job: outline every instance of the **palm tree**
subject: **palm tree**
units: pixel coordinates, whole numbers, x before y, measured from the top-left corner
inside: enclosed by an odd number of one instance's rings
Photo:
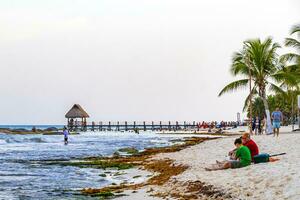
[[[281,61],[284,62],[289,62],[290,66],[289,64],[285,69],[285,70],[298,75],[298,80],[297,78],[296,83],[291,83],[287,82],[282,84],[286,86],[286,87],[289,93],[292,94],[292,102],[291,101],[292,107],[292,119],[294,119],[294,102],[296,102],[296,95],[293,95],[299,93],[300,89],[300,40],[298,40],[294,38],[286,38],[285,41],[285,46],[294,48],[296,52],[286,54],[282,56],[281,57]],[[300,39],[300,24],[294,26],[291,30],[290,35],[294,35],[298,34],[298,38]],[[300,120],[299,122],[299,128],[300,126]],[[294,125],[293,128],[294,130]]]
[[[254,83],[250,93],[245,102],[246,105],[251,103],[251,95],[257,96],[261,98],[263,102],[267,118],[267,132],[270,133],[272,132],[269,107],[267,100],[267,89],[277,92],[284,92],[280,87],[275,84],[276,83],[284,82],[286,80],[293,80],[296,78],[291,74],[287,73],[283,71],[279,64],[278,55],[275,51],[281,46],[277,43],[273,43],[272,38],[268,38],[262,42],[260,39],[256,39],[245,41],[242,50],[238,52],[234,53],[230,70],[233,75],[236,76],[240,75],[245,78],[240,79],[229,84],[224,87],[219,94],[220,96],[231,91],[234,91],[238,89],[247,87],[250,82],[249,77],[251,73],[251,81]]]
[[[278,96],[281,100],[283,104],[282,107],[286,108],[290,108],[291,109],[286,109],[284,115],[287,116],[290,121],[291,123],[292,121],[292,130],[294,130],[294,123],[295,109],[293,109],[297,107],[297,96],[300,92],[300,71],[294,67],[294,64],[285,67],[282,69],[288,73],[294,74],[294,76],[298,77],[297,79],[293,80],[287,80],[280,85],[281,88],[285,88],[286,90],[287,91],[283,94],[277,94],[277,98]]]

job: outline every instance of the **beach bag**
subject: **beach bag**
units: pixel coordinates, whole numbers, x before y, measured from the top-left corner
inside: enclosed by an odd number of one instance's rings
[[[266,153],[261,153],[263,154],[259,154],[253,157],[253,160],[255,164],[260,163],[270,162],[269,161],[272,156],[273,157],[286,154],[287,153],[283,153],[270,155]]]

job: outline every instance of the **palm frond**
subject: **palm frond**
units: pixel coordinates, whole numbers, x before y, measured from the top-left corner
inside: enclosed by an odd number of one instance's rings
[[[247,54],[252,64],[253,68],[253,76],[259,77],[264,77],[264,74],[274,73],[276,70],[276,68],[274,64],[276,59],[278,55],[276,53],[277,49],[281,46],[277,43],[273,43],[271,37],[267,37],[263,42],[259,39],[255,39],[246,41],[244,43],[247,50]]]
[[[280,58],[282,62],[288,62],[300,60],[300,54],[292,53],[289,53],[282,55]]]
[[[283,71],[285,70],[281,70],[277,72],[276,73],[271,75],[270,77],[278,83],[284,82],[292,85],[296,84],[299,79],[298,80],[297,74],[289,72]]]
[[[223,95],[225,93],[233,92],[234,91],[240,88],[244,88],[245,87],[248,85],[249,79],[240,79],[242,80],[238,80],[231,83],[224,87],[218,95],[219,97]]]
[[[245,61],[245,56],[243,51],[239,51],[241,52],[235,52],[232,57],[232,64],[230,68],[230,70],[231,74],[235,76],[238,75],[244,75],[248,76],[249,70],[249,69]]]
[[[300,50],[300,41],[297,40],[293,38],[286,38],[285,41],[285,46],[290,47],[297,48],[295,49]]]
[[[299,78],[299,82],[300,80],[300,63],[298,64],[299,63],[291,65],[285,67],[286,72],[292,73],[293,75]]]
[[[292,35],[293,34],[297,32],[300,32],[300,24],[296,24],[298,25],[293,26],[290,34]]]
[[[275,92],[277,94],[281,94],[285,95],[285,91],[280,87],[274,84],[269,82],[269,90]]]

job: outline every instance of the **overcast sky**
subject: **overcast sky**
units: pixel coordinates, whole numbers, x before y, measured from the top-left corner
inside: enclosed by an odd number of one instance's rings
[[[293,0],[163,0],[23,0],[0,0],[0,67],[1,71],[0,86],[1,97],[0,110],[0,124],[55,124],[65,122],[64,115],[75,102],[81,104],[95,121],[118,120],[157,120],[236,120],[236,112],[241,112],[247,91],[242,91],[219,97],[217,95],[224,85],[235,79],[229,72],[233,52],[241,49],[243,40],[259,37],[263,39],[270,35],[280,44],[288,36],[291,26],[300,22],[300,1]]]

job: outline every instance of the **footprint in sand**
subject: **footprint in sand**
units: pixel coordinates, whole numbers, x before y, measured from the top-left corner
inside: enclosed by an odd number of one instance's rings
[[[292,177],[288,176],[286,177],[286,181],[291,181],[292,179]]]
[[[282,190],[278,190],[276,191],[275,192],[275,193],[278,197],[278,195],[282,195],[283,193],[283,191]],[[279,197],[278,199],[280,199]]]

